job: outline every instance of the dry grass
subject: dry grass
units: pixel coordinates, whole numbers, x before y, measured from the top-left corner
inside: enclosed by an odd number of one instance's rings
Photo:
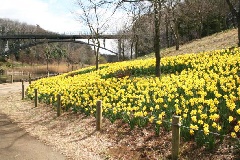
[[[41,65],[23,66],[18,64],[14,64],[15,67],[9,67],[4,69],[5,72],[4,75],[0,75],[0,83],[3,83],[10,82],[11,78],[10,75],[14,74],[13,75],[14,82],[20,82],[22,79],[27,80],[28,80],[29,76],[29,72],[31,74],[31,78],[33,79],[47,76],[47,66],[45,65]],[[65,63],[61,63],[60,65],[54,64],[50,64],[48,68],[49,68],[49,73],[51,74],[64,73],[79,69],[80,68],[85,66],[81,65],[81,66],[79,65],[69,66]]]
[[[27,72],[34,74],[46,74],[47,72],[47,66],[45,65],[35,65],[31,66],[27,66],[14,68],[15,69],[13,70],[22,71],[26,73],[29,73]],[[63,63],[59,65],[55,64],[50,64],[48,68],[50,73],[64,73],[77,69],[81,67],[76,65],[72,68],[72,66],[67,66],[69,65]]]
[[[180,45],[180,49],[177,51],[175,50],[175,46],[170,48],[164,49],[161,50],[161,53],[162,57],[169,56],[184,54],[189,53],[197,53],[201,52],[214,50],[219,49],[227,48],[237,46],[238,37],[237,36],[237,29],[233,29],[229,30],[214,34],[210,36],[202,38],[203,39],[198,39],[183,45]],[[153,54],[150,55],[146,57],[152,57],[155,55]]]

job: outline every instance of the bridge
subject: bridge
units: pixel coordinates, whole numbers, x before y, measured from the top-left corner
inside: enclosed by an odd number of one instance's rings
[[[131,35],[124,34],[116,35],[112,35],[108,34],[104,35],[104,34],[99,35],[95,34],[92,35],[88,34],[76,34],[72,35],[58,34],[51,34],[47,33],[43,34],[23,33],[25,34],[18,33],[16,34],[0,34],[0,40],[4,41],[6,45],[5,50],[4,52],[3,50],[3,55],[9,54],[9,53],[13,52],[13,50],[9,49],[8,46],[8,40],[30,40],[30,42],[26,44],[23,44],[14,49],[14,51],[27,48],[30,47],[45,43],[67,42],[71,42],[89,45],[94,47],[94,44],[90,44],[89,41],[91,39],[102,39],[104,44],[104,47],[100,47],[100,48],[108,51],[114,54],[119,56],[120,55],[122,50],[121,45],[122,39],[127,39],[131,37]],[[115,52],[109,49],[105,48],[105,40],[107,39],[117,39],[118,41],[118,53]],[[88,43],[81,41],[79,41],[84,39],[88,39]]]
[[[86,35],[74,35],[56,34],[17,34],[11,35],[8,34],[4,35],[0,35],[0,40],[9,40],[26,39],[69,39],[73,40],[78,39],[125,39],[129,38],[130,35],[125,34],[119,35]]]

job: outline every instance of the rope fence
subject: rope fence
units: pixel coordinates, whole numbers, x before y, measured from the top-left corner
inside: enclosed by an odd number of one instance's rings
[[[218,133],[210,131],[207,133],[212,134],[216,136],[220,136],[226,138],[232,138],[237,140],[240,141],[240,138],[235,137],[237,138],[235,138],[229,135],[225,135]],[[183,129],[188,129],[189,131],[192,130],[198,131],[204,133],[204,130],[200,129],[196,129],[192,128],[179,124],[176,125]],[[168,124],[169,124],[169,126],[173,125],[172,122],[166,120],[162,120],[162,122],[164,122]]]
[[[180,142],[180,137],[181,129],[188,130],[192,130],[196,131],[201,132],[205,135],[205,131],[201,129],[197,129],[191,128],[187,126],[182,125],[180,120],[181,118],[180,116],[174,115],[172,117],[172,122],[167,120],[161,120],[162,122],[167,124],[167,125],[171,126],[172,130],[172,159],[174,159],[174,160],[179,158]],[[102,111],[103,113],[102,106],[102,101],[100,100],[98,100],[96,104],[96,130],[98,131],[102,130]],[[57,96],[57,100],[56,115],[58,118],[61,114],[61,95],[59,94]],[[209,134],[211,134],[216,136],[220,136],[224,138],[231,138],[237,140],[240,144],[240,139],[237,137],[233,137],[229,135],[225,135],[218,133],[210,131],[206,132]],[[35,107],[39,106],[38,105],[38,93],[37,89],[34,89],[34,97]],[[24,99],[24,82],[22,79],[22,99]]]

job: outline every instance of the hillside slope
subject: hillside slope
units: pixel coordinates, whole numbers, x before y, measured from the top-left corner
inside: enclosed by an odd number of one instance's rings
[[[236,46],[237,46],[237,29],[233,29],[218,33],[217,33],[207,37],[201,38],[203,39],[198,39],[183,45],[180,45],[180,49],[177,51],[175,50],[175,46],[170,48],[164,49],[161,50],[161,53],[162,57],[176,55],[190,53],[198,53],[204,51],[208,51],[225,48]],[[151,53],[150,57],[155,55]]]

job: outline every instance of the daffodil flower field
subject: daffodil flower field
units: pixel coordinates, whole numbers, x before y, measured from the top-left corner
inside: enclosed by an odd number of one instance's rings
[[[41,79],[32,83],[27,90],[27,96],[32,99],[34,98],[34,88],[38,89],[38,100],[56,106],[57,94],[61,94],[62,98],[62,108],[67,111],[81,112],[90,115],[95,115],[97,100],[102,100],[103,106],[103,116],[113,122],[120,118],[132,128],[136,126],[143,127],[147,125],[152,125],[155,129],[157,135],[161,129],[169,130],[169,125],[165,122],[170,122],[173,114],[181,116],[181,122],[183,126],[189,127],[189,129],[181,129],[181,135],[186,139],[194,139],[198,144],[213,147],[216,141],[222,138],[210,133],[212,132],[230,136],[239,140],[240,134],[240,51],[237,47],[233,49],[226,49],[200,53],[196,54],[188,54],[169,57],[165,57],[161,59],[161,68],[162,76],[159,78],[154,76],[155,70],[155,58],[151,59],[128,61],[101,65],[99,70],[95,72],[94,67],[86,68],[54,77]]]

